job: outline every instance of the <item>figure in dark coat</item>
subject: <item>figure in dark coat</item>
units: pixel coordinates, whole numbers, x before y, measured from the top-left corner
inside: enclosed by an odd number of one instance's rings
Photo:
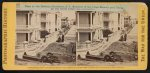
[[[44,42],[46,42],[46,37],[44,37]]]
[[[64,42],[64,35],[62,35],[62,42]]]
[[[128,40],[127,39],[127,34],[125,33],[124,37],[124,41]]]
[[[56,42],[60,42],[61,40],[61,38],[59,37]]]
[[[119,40],[119,41],[123,41],[123,35],[122,35]]]

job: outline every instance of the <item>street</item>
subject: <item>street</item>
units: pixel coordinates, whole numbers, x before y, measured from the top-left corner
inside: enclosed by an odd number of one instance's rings
[[[119,39],[119,38],[115,33],[115,36],[113,37],[111,37],[110,41],[105,44],[104,43],[102,47],[99,47],[99,50],[97,54],[95,53],[91,53],[89,54],[96,55],[100,55],[98,54],[101,52],[107,52],[107,53],[111,51],[115,51],[122,52],[125,54],[122,56],[125,56],[125,61],[121,62],[107,62],[96,60],[92,59],[94,60],[89,60],[91,61],[77,59],[77,65],[85,66],[83,65],[90,66],[103,66],[101,65],[108,66],[133,66],[137,65],[137,60],[133,61],[128,61],[133,58],[128,57],[130,58],[126,58],[126,55],[124,55],[130,52],[132,54],[134,54],[133,51],[132,47],[135,45],[132,45],[133,40],[134,41],[137,42],[137,31],[136,33],[137,29],[137,25],[135,25],[128,34],[127,41],[123,41],[122,43],[122,41],[118,41]],[[86,54],[80,53],[84,55]],[[128,54],[128,56],[132,56],[130,55]]]
[[[91,61],[77,60],[77,65],[80,66],[136,66],[137,65],[137,61],[133,61],[119,62],[111,62],[97,61],[95,60]]]
[[[41,63],[43,62],[29,60],[27,61],[15,60],[15,64],[20,65],[25,65],[32,66],[30,65],[35,66],[73,66],[77,63],[73,62],[72,62],[66,63],[67,62],[55,63],[51,63],[53,64],[49,63]]]
[[[138,29],[137,25],[138,24],[134,25],[133,29],[127,34],[127,42],[136,41],[137,41],[138,37],[137,39],[138,34],[137,36],[138,32],[137,34],[138,31],[136,30]]]
[[[37,56],[38,53],[42,53],[44,54],[48,53],[48,52],[57,54],[57,56],[61,61],[61,63],[52,63],[54,64],[46,63],[42,63],[38,61],[34,61],[30,60],[22,59],[23,53],[24,55],[24,50],[20,51],[18,51],[15,53],[18,57],[19,58],[23,60],[16,60],[15,63],[19,65],[68,65],[66,66],[71,65],[75,65],[75,61],[71,61],[71,59],[67,59],[70,57],[68,56],[74,56],[76,55],[70,52],[72,51],[68,52],[67,49],[68,51],[67,45],[69,46],[70,44],[65,43],[68,42],[68,43],[72,41],[72,39],[71,40],[69,39],[68,38],[74,38],[73,42],[75,42],[75,34],[74,30],[75,32],[75,27],[77,26],[73,25],[65,36],[65,38],[66,38],[68,39],[64,40],[64,42],[56,42],[56,41],[58,38],[58,34],[57,32],[49,35],[47,36],[45,44],[44,42],[42,43],[40,44],[42,45],[38,45],[39,47],[35,49],[32,49],[32,50],[28,48],[26,50],[27,55],[33,56]],[[66,47],[65,45],[63,46],[60,44],[66,44]]]

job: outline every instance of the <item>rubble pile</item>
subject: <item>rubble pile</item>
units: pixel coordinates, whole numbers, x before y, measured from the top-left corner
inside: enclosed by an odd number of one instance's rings
[[[117,51],[126,53],[131,52],[135,52],[133,51],[138,48],[134,48],[136,46],[136,44],[134,45],[133,43],[129,43],[117,41],[117,42],[112,43],[108,48],[109,49],[104,50],[109,52],[113,51]]]
[[[117,41],[117,42],[112,43],[108,48],[108,49],[105,50],[105,52],[113,52],[111,51],[119,53],[119,54],[123,59],[124,57],[124,60],[132,61],[137,59],[134,57],[137,57],[137,49],[138,51],[137,46],[137,42],[134,42],[130,43]]]
[[[65,47],[61,47],[60,45],[56,43],[53,43],[49,45],[46,47],[47,48],[42,51],[48,51],[58,53],[65,53],[66,52],[66,48]]]
[[[56,56],[60,59],[64,61],[68,61],[66,62],[70,61],[73,61],[75,54],[71,53],[72,52],[68,53],[68,49],[67,51],[68,47],[67,49],[68,45],[64,45],[56,43],[51,43],[53,44],[48,45],[48,47],[45,47],[47,48],[42,51],[44,52],[48,52],[46,51],[53,53],[55,53],[55,57]]]

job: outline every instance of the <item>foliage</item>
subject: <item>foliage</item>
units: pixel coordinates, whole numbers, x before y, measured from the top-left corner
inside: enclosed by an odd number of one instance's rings
[[[43,30],[39,33],[41,33],[41,38],[45,38],[46,35],[50,34],[47,30]]]

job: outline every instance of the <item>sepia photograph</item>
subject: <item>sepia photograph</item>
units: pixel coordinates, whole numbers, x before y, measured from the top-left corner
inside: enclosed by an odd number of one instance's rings
[[[107,6],[98,10],[81,10],[83,9],[75,10],[45,10],[40,9],[38,10],[33,8],[29,9],[27,9],[21,8],[19,4],[17,5],[16,14],[16,31],[15,62],[16,65],[43,66],[43,65],[50,66],[81,66],[137,66],[138,62],[137,34],[138,26],[137,28],[138,20],[137,21],[138,13],[138,8],[136,4],[132,5],[119,5],[116,7]]]
[[[129,5],[123,8],[121,4],[120,7],[108,9],[109,8],[106,8],[100,11],[78,11],[76,12],[77,32],[77,44],[76,42],[77,47],[76,51],[77,57],[77,65],[82,66],[137,66],[138,55],[137,40],[137,22],[138,24],[137,17],[137,5]]]
[[[76,43],[75,39],[76,37],[75,32],[76,34],[75,27],[75,18],[70,18],[69,14],[68,16],[64,10],[64,12],[56,11],[33,10],[29,10],[17,9],[16,12],[16,39],[15,58],[15,64],[20,65],[49,65],[60,66],[58,65],[65,66],[75,66],[76,64]]]
[[[133,2],[127,3],[129,2],[91,2],[87,3],[79,2],[78,3],[74,2],[70,3],[66,2],[43,2],[45,3],[39,2],[38,3],[32,2],[4,2],[2,9],[2,27],[3,25],[2,34],[2,66],[3,70],[52,70],[83,70],[87,71],[92,70],[146,70],[148,65],[148,39],[147,41],[148,35],[148,8],[146,4],[141,2],[137,3]]]

